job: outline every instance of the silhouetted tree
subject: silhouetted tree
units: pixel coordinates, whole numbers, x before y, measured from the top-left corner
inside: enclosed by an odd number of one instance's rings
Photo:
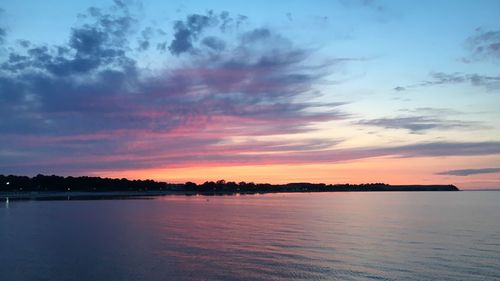
[[[150,180],[139,180],[117,179],[94,177],[64,177],[53,175],[43,175],[39,174],[32,178],[21,176],[7,175],[9,176],[0,175],[0,192],[39,192],[48,191],[65,192],[74,191],[87,192],[98,191],[100,192],[109,191],[182,191],[209,194],[240,193],[289,192],[313,192],[336,191],[410,191],[459,190],[454,185],[427,185],[423,186],[419,185],[389,185],[382,183],[374,183],[354,185],[350,184],[342,184],[328,185],[321,183],[317,184],[311,183],[292,183],[281,185],[262,184],[248,183],[243,181],[238,183],[232,181],[226,182],[225,180],[213,181],[207,181],[200,185],[192,182],[187,182],[184,184],[172,184]]]

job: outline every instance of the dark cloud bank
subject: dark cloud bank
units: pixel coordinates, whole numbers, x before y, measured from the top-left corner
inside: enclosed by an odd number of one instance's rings
[[[44,161],[72,165],[82,159],[90,159],[82,167],[106,166],[114,169],[114,159],[147,166],[152,155],[176,155],[182,159],[185,151],[197,151],[200,158],[205,158],[212,145],[220,145],[227,141],[227,137],[274,135],[309,131],[313,123],[345,118],[346,114],[336,109],[340,104],[319,105],[308,101],[317,94],[313,86],[329,73],[332,65],[309,65],[306,60],[312,55],[310,50],[298,48],[287,38],[268,28],[240,28],[246,17],[225,12],[219,13],[192,14],[166,28],[173,30],[172,39],[156,44],[159,51],[167,51],[160,58],[168,65],[176,56],[183,60],[170,66],[151,69],[139,66],[138,53],[145,52],[154,46],[154,39],[165,34],[149,27],[137,32],[138,21],[128,7],[118,0],[110,9],[91,8],[80,16],[82,23],[71,29],[66,45],[45,45],[23,40],[16,43],[2,58],[0,76],[0,129],[2,133],[0,167],[15,170],[24,165],[41,166]],[[292,150],[318,149],[325,141],[317,140],[287,147]],[[262,143],[261,149],[283,150],[286,144],[272,145]],[[4,32],[2,28],[0,36],[3,42]]]
[[[119,0],[109,9],[90,8],[81,17],[82,23],[71,29],[67,43],[62,45],[48,45],[22,40],[8,47],[2,55],[0,75],[0,167],[3,173],[82,173],[104,169],[124,169],[189,165],[204,163],[245,164],[332,162],[390,155],[402,157],[499,154],[500,143],[431,143],[394,147],[339,150],[334,147],[340,140],[313,139],[298,141],[255,141],[253,137],[308,132],[316,123],[348,118],[348,114],[338,110],[342,103],[317,104],[311,101],[318,93],[314,86],[335,70],[335,65],[351,59],[343,58],[312,66],[307,60],[313,55],[311,50],[297,47],[286,37],[269,28],[242,28],[246,16],[211,12],[189,15],[163,30],[150,27],[137,31],[138,21],[128,7]],[[148,68],[141,65],[137,58],[142,52],[159,51],[166,67]],[[0,42],[6,42],[6,31],[0,28]],[[243,137],[247,141],[231,142],[233,137]],[[283,152],[271,157],[261,152]],[[407,125],[410,130],[421,130],[415,125]],[[169,29],[173,38],[165,39]]]

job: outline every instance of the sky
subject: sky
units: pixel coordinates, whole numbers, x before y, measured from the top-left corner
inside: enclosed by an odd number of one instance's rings
[[[79,175],[160,180],[174,182],[217,180],[281,183],[292,182],[421,184],[454,184],[464,189],[500,188],[500,21],[500,1],[385,1],[381,0],[295,1],[138,1],[134,0],[92,1],[35,0],[15,1],[0,0],[0,173],[32,176],[38,174]]]

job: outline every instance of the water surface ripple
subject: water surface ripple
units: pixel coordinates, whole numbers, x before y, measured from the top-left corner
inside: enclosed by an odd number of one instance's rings
[[[164,196],[149,200],[26,201],[11,202],[8,206],[0,202],[0,280],[10,281],[37,280],[57,281],[130,280],[396,280],[500,280],[500,192],[392,192],[388,193],[318,193],[233,196]]]

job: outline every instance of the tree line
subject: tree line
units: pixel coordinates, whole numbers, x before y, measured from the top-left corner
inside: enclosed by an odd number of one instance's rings
[[[217,181],[207,181],[202,184],[197,184],[193,182],[188,182],[180,184],[162,182],[151,180],[136,180],[82,176],[80,177],[48,175],[40,174],[34,177],[9,175],[0,175],[0,192],[108,192],[131,191],[138,192],[157,191],[155,192],[168,191],[182,191],[198,193],[254,193],[277,192],[314,192],[337,191],[442,191],[459,190],[454,185],[390,185],[383,183],[353,184],[298,183],[276,184],[245,182],[238,182],[221,180]]]

